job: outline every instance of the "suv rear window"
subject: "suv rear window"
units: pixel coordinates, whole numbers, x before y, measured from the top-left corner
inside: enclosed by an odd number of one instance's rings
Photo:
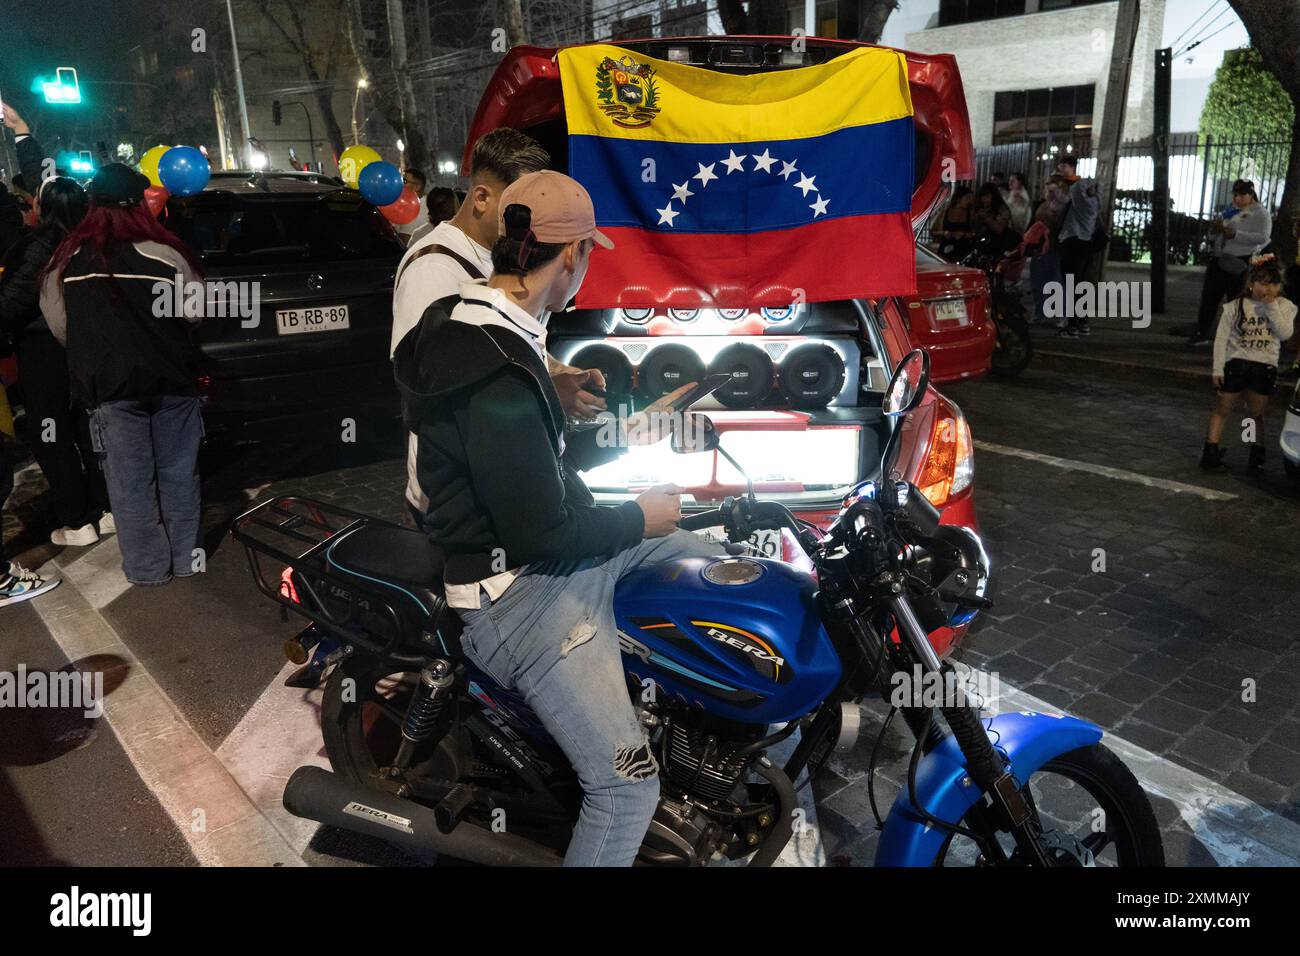
[[[167,226],[211,264],[247,264],[266,265],[335,260],[386,259],[400,256],[404,247],[380,212],[354,195],[327,192],[315,197],[292,196],[243,199],[218,193],[205,193],[188,202],[169,203]]]

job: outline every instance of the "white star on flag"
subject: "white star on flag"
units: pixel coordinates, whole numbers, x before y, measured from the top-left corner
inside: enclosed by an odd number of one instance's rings
[[[684,206],[686,199],[696,194],[689,190],[689,179],[681,185],[674,184],[673,199],[682,202]]]
[[[770,149],[766,148],[762,155],[755,155],[752,157],[756,162],[755,171],[771,172],[771,166],[779,160],[770,156]]]
[[[819,199],[809,206],[814,212],[814,219],[819,215],[827,214],[827,208],[829,200],[824,197],[819,197]]]
[[[660,214],[658,225],[667,225],[671,227],[676,216],[680,215],[679,211],[673,210],[670,202],[665,208],[654,210]]]
[[[707,186],[708,181],[719,178],[713,172],[716,163],[711,163],[706,167],[703,163],[698,163],[699,172],[691,178],[700,179],[702,186]]]
[[[780,174],[784,180],[788,180],[789,176],[796,171],[795,164],[798,161],[792,162],[788,162],[782,161],[783,167]]]
[[[801,173],[801,177],[800,181],[794,184],[796,188],[800,188],[805,198],[809,191],[818,191],[814,183],[815,177],[809,177],[805,174]]]
[[[722,161],[727,168],[728,175],[736,171],[745,171],[743,165],[744,156],[736,154],[734,150],[729,150],[730,154],[728,158]]]

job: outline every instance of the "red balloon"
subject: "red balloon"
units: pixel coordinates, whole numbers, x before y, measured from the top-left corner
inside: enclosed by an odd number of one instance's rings
[[[151,213],[156,217],[162,213],[170,196],[169,192],[163,186],[150,186],[145,189],[144,196],[145,202]]]
[[[397,200],[387,205],[380,207],[382,213],[390,222],[396,225],[402,225],[410,223],[421,213],[421,199],[410,186],[406,186]]]

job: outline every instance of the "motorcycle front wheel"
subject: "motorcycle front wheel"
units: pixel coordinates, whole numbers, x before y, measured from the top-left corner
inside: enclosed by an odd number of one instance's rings
[[[1163,846],[1159,826],[1146,793],[1127,766],[1101,743],[1065,753],[1048,762],[1031,777],[1027,788],[1057,866],[1142,867],[1164,867]],[[979,866],[1017,864],[1018,851],[1010,834],[1002,831],[994,835],[1006,859],[990,862],[972,839],[963,835],[950,835],[935,858],[934,866]],[[987,833],[986,816],[978,803],[961,821],[964,827]]]

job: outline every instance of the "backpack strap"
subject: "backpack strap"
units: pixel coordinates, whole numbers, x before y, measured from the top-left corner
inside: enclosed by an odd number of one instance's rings
[[[479,280],[486,278],[478,267],[462,255],[451,249],[440,244],[432,244],[416,251],[402,266],[395,277],[394,288],[399,283],[406,270],[418,259],[424,256],[435,254],[444,255],[456,262],[472,279]]]

